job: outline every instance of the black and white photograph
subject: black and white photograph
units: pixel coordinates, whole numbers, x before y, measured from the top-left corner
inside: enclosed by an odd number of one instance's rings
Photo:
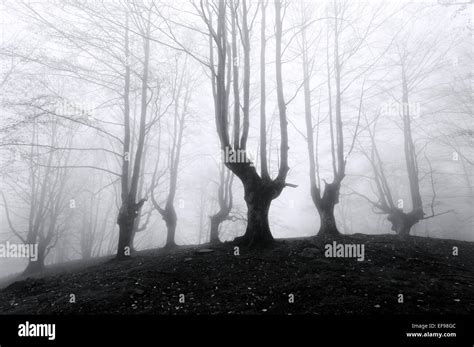
[[[75,343],[106,345],[132,338],[132,347],[166,342],[162,337],[189,338],[192,344],[234,340],[243,344],[288,334],[294,346],[303,345],[295,339],[304,335],[316,340],[405,345],[474,346],[474,221],[473,6],[471,0],[0,0],[0,346],[71,346]],[[225,340],[217,340],[217,332],[224,333]]]

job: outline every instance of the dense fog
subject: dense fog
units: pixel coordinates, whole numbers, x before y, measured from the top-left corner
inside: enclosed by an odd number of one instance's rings
[[[124,253],[153,248],[231,241],[240,236],[250,245],[272,238],[294,238],[326,233],[400,234],[473,241],[473,200],[472,25],[470,4],[452,4],[448,1],[229,1],[1,1],[0,84],[0,245],[37,245],[38,258],[34,266],[27,258],[1,256],[0,277],[25,270],[37,272],[43,265]],[[270,233],[265,231],[266,207]],[[337,227],[330,221],[333,207]]]

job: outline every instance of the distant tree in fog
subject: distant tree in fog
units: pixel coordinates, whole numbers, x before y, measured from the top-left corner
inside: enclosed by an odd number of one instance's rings
[[[177,221],[177,216],[175,206],[175,199],[177,188],[183,144],[184,134],[186,123],[189,117],[189,104],[192,96],[193,82],[192,77],[186,68],[188,58],[186,55],[182,61],[176,60],[176,75],[173,86],[173,111],[170,129],[171,132],[170,137],[166,160],[168,171],[169,180],[167,196],[163,207],[155,195],[155,189],[159,182],[158,161],[155,166],[155,170],[152,182],[151,194],[150,194],[154,207],[158,210],[166,224],[167,230],[167,235],[165,243],[165,248],[172,248],[176,246],[175,240]]]

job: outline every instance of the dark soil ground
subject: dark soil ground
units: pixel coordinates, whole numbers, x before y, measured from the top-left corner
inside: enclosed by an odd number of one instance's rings
[[[261,250],[240,249],[240,255],[235,256],[233,244],[225,244],[212,248],[213,252],[195,252],[208,246],[178,248],[174,251],[156,250],[138,252],[131,260],[117,261],[108,258],[50,268],[41,277],[24,279],[11,283],[0,291],[0,313],[5,314],[189,314],[402,314],[466,314],[474,312],[474,243],[416,237],[403,241],[392,235],[371,236],[357,234],[341,237],[338,242],[365,244],[365,260],[360,262],[352,258],[326,258],[324,254],[324,241],[316,238],[304,239],[278,240],[272,248]],[[453,256],[453,247],[459,247],[459,256]],[[398,294],[403,294],[405,303],[398,303]],[[75,295],[76,303],[69,303],[71,294]],[[294,303],[289,302],[290,293],[294,295]],[[180,294],[184,294],[184,303],[180,302]]]

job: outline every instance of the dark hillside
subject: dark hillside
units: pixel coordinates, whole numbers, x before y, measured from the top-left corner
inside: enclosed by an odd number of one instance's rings
[[[278,240],[274,248],[248,251],[240,248],[240,255],[234,255],[234,246],[226,244],[210,249],[205,246],[180,248],[172,252],[157,250],[139,252],[131,260],[118,261],[103,258],[96,263],[75,264],[73,270],[50,269],[41,277],[24,279],[13,283],[0,290],[0,313],[5,314],[68,314],[83,313],[128,314],[132,313],[153,314],[257,314],[405,314],[466,314],[474,312],[474,244],[467,242],[413,237],[404,242],[391,235],[368,236],[358,234],[339,238],[338,243],[365,244],[365,260],[360,262],[353,258],[327,258],[324,254],[324,242],[319,239]],[[75,295],[77,303],[69,303],[71,293]],[[403,294],[404,303],[398,303],[398,294]],[[453,247],[458,247],[459,255],[453,256]],[[289,302],[290,294],[294,294],[294,303]],[[180,294],[184,294],[184,303],[180,301]]]

